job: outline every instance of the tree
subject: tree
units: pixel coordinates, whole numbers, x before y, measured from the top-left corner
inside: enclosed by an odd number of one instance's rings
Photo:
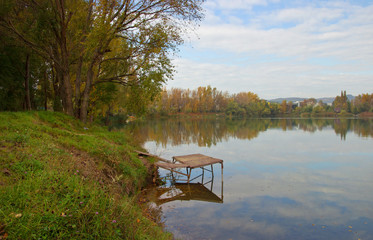
[[[362,94],[357,96],[352,102],[352,107],[353,111],[355,114],[363,112],[372,111],[373,111],[373,94],[371,94],[365,93],[367,94]]]
[[[130,83],[137,86],[149,81],[149,77],[158,76],[151,81],[162,83],[172,76],[173,68],[169,59],[169,53],[176,50],[177,46],[182,43],[181,32],[183,27],[191,24],[202,17],[200,6],[204,0],[158,0],[154,1],[144,0],[91,0],[87,1],[81,0],[17,0],[10,2],[2,2],[1,8],[6,10],[1,14],[0,22],[1,26],[50,63],[55,72],[54,86],[62,100],[63,110],[68,114],[78,116],[82,121],[86,121],[90,99],[93,88],[99,88],[100,83],[118,83],[128,87]]]
[[[341,91],[341,96],[336,96],[335,100],[333,102],[333,107],[335,112],[339,113],[344,110],[345,112],[349,111],[348,107],[349,107],[348,99],[346,93],[346,91]]]
[[[240,92],[234,96],[235,101],[241,106],[246,106],[250,104],[251,103],[260,101],[257,95],[253,93],[249,92]]]
[[[283,100],[280,107],[280,112],[283,114],[287,113],[287,101],[285,100]]]
[[[40,69],[43,69],[44,64],[40,57],[39,57],[31,51],[23,46],[21,42],[11,36],[4,34],[0,34],[0,110],[16,111],[23,110],[30,110],[38,107],[38,93],[39,95],[38,87],[40,83],[39,79],[40,75]],[[1,32],[4,32],[2,27],[0,26]]]
[[[234,116],[244,117],[246,113],[245,109],[239,107],[238,103],[234,101],[230,101],[227,106],[226,113],[229,117]]]
[[[23,109],[25,92],[24,83],[24,65],[23,61],[24,51],[21,47],[10,43],[14,40],[6,36],[7,35],[0,34],[0,42],[2,43],[0,46],[0,111],[14,111]]]

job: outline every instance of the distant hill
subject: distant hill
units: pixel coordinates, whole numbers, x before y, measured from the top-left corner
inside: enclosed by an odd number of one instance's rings
[[[286,100],[287,102],[291,101],[294,102],[298,101],[302,101],[309,98],[292,97],[289,97],[285,98],[279,98],[268,100],[269,102],[282,103],[283,100]],[[317,101],[321,101],[320,100],[324,103],[328,104],[329,102],[330,104],[334,101],[335,97],[324,97],[322,98],[316,98]],[[356,97],[352,95],[347,95],[347,97],[350,101],[354,99]]]
[[[294,102],[298,101],[302,101],[308,98],[292,97],[288,97],[286,98],[279,98],[268,100],[269,102],[282,103],[284,99],[285,100],[288,102],[290,101]]]
[[[336,97],[332,98],[334,97],[323,97],[325,98],[321,98],[317,99],[317,101],[321,101],[320,100],[324,103],[328,104],[331,103],[329,104],[333,103],[333,102],[335,98]]]

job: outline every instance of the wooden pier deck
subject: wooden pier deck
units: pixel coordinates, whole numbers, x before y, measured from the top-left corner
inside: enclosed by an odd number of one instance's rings
[[[151,154],[136,151],[140,155],[147,156],[151,156],[161,160],[157,162],[156,161],[155,165],[170,171],[178,173],[187,177],[188,184],[191,180],[190,178],[192,169],[196,168],[200,168],[211,172],[213,177],[213,165],[219,163],[221,164],[221,175],[223,180],[223,160],[215,158],[201,154],[193,154],[178,156],[174,156],[172,162]],[[186,168],[186,173],[174,169],[181,169]],[[209,165],[211,166],[211,170],[204,168]],[[202,175],[203,177],[203,173],[197,177]]]

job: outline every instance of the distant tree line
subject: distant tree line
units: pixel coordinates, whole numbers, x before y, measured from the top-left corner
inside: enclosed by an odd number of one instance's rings
[[[336,96],[331,106],[313,98],[306,99],[300,102],[294,103],[290,101],[283,100],[282,103],[273,103],[259,98],[257,94],[250,92],[242,92],[234,94],[230,94],[227,92],[223,92],[209,86],[205,87],[199,87],[195,90],[175,88],[169,90],[164,89],[149,106],[148,113],[152,115],[165,115],[181,113],[222,113],[228,116],[241,117],[264,117],[287,116],[302,116],[306,117],[313,116],[325,116],[348,115],[373,112],[373,94],[360,94],[351,101],[347,98],[346,91],[342,91],[340,96]]]
[[[243,92],[236,94],[230,94],[227,92],[223,92],[209,86],[205,87],[199,87],[194,90],[174,88],[170,90],[164,89],[149,108],[149,113],[154,114],[162,114],[160,115],[179,113],[224,113],[231,116],[238,116],[265,117],[277,114],[279,110],[277,104],[272,104],[264,100],[261,100],[255,93],[249,92]]]

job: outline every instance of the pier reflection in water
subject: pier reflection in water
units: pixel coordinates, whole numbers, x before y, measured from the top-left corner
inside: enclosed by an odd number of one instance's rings
[[[219,177],[215,177],[212,171],[209,175],[203,171],[201,175],[194,175],[192,182],[183,182],[185,177],[184,176],[174,172],[167,172],[161,169],[162,180],[164,184],[161,186],[153,186],[148,188],[144,191],[142,196],[148,200],[148,209],[153,213],[153,217],[161,226],[165,226],[164,211],[174,211],[175,205],[184,204],[188,202],[191,204],[196,203],[206,204],[206,207],[211,207],[211,204],[222,204],[224,200],[223,189],[223,174],[220,179]],[[214,185],[214,180],[220,182],[218,183],[216,181]]]
[[[168,186],[152,188],[148,191],[147,198],[152,202],[159,206],[166,203],[174,201],[200,201],[218,203],[223,203],[223,182],[221,188],[220,196],[219,196],[213,192],[213,178],[209,181],[204,183],[184,183],[176,182],[172,183]]]

